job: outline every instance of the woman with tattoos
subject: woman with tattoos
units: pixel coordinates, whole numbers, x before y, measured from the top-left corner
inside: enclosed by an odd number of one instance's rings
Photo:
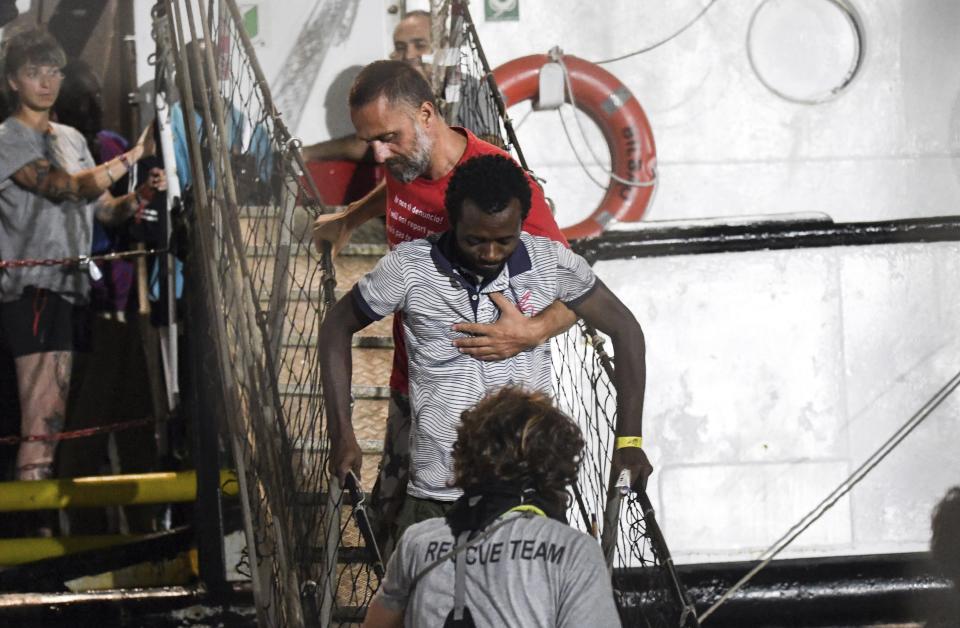
[[[112,224],[125,220],[138,209],[138,192],[114,198],[108,191],[112,183],[127,173],[135,162],[154,153],[155,147],[150,126],[132,149],[100,165],[95,165],[82,134],[71,127],[51,122],[50,113],[60,89],[66,57],[63,51],[50,34],[34,29],[10,37],[4,49],[5,87],[15,103],[14,113],[0,125],[0,260],[36,260],[75,257],[90,254],[93,219]],[[81,307],[87,302],[89,293],[88,269],[59,265],[0,268],[0,343],[14,357],[21,411],[21,435],[47,436],[62,431],[73,356],[83,338]],[[17,480],[33,480],[51,477],[56,444],[51,440],[22,442],[17,457]],[[161,176],[150,178],[152,187],[162,188],[164,183]]]

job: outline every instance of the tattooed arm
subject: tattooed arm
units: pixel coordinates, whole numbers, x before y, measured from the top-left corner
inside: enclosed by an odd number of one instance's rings
[[[77,178],[53,166],[50,161],[43,159],[38,159],[24,166],[12,175],[14,182],[23,188],[57,202],[69,200],[74,201],[82,199]]]
[[[151,168],[147,181],[140,186],[136,192],[115,197],[109,192],[104,192],[97,200],[95,207],[95,216],[98,221],[107,226],[115,226],[129,218],[136,212],[141,201],[146,205],[151,201],[156,191],[164,191],[168,188],[164,171],[159,168]],[[156,221],[156,213],[154,211],[152,221]],[[152,219],[147,216],[146,220],[150,221]]]
[[[100,165],[75,174],[69,174],[45,159],[37,159],[21,168],[12,175],[13,181],[21,187],[55,202],[89,200],[98,199],[115,181],[127,173],[128,168],[121,160],[115,159]],[[142,154],[135,148],[126,154]]]
[[[11,177],[17,185],[57,203],[65,201],[92,200],[97,199],[117,180],[127,173],[130,165],[144,157],[154,154],[155,148],[152,133],[152,125],[149,125],[134,147],[119,157],[94,167],[71,175],[45,159],[37,159],[20,168]]]
[[[137,201],[135,193],[131,193],[117,197],[112,196],[109,192],[104,192],[96,202],[95,209],[95,217],[101,223],[108,226],[114,226],[120,224],[128,218],[133,215],[137,208]]]

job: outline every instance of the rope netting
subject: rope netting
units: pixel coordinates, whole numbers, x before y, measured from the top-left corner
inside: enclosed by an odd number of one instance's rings
[[[616,391],[612,382],[614,362],[603,349],[603,340],[596,331],[581,324],[553,340],[552,353],[555,378],[555,398],[558,406],[576,420],[584,433],[587,446],[577,486],[573,490],[568,518],[573,526],[585,532],[602,536],[612,555],[612,575],[617,604],[624,626],[671,627],[696,625],[696,617],[673,567],[668,548],[656,522],[654,512],[645,492],[633,493],[622,499],[611,490],[610,470],[617,418]],[[434,41],[441,42],[434,55],[433,85],[448,122],[468,127],[477,134],[512,151],[525,168],[525,161],[508,115],[497,91],[489,87],[490,69],[466,3],[461,0],[431,0]]]
[[[496,102],[485,72],[485,58],[465,5],[460,3],[434,2],[434,41],[441,41],[440,45],[434,48],[430,78],[441,112],[449,124],[467,128],[482,139],[503,146],[505,134]]]
[[[312,219],[324,211],[305,173],[298,146],[276,111],[234,0],[163,0],[155,9],[157,88],[173,105],[157,114],[172,128],[175,152],[183,148],[180,178],[186,185],[184,214],[188,227],[186,278],[201,315],[190,324],[201,328],[210,370],[203,373],[217,389],[240,484],[248,551],[238,569],[252,578],[260,626],[350,625],[360,621],[379,582],[351,508],[353,498],[329,481],[322,392],[316,348],[319,327],[334,298],[335,274],[328,250],[319,254],[310,243]],[[610,361],[594,343],[595,335],[576,329],[553,342],[558,404],[579,422],[590,443],[570,512],[571,523],[586,532],[603,525],[617,405]],[[685,626],[683,595],[645,495],[627,497],[611,520],[617,523],[613,578],[625,626]],[[443,15],[432,76],[449,120],[512,149],[522,159],[516,140],[488,80],[489,70],[464,2],[437,3]]]
[[[552,348],[556,403],[580,425],[587,443],[577,484],[574,488],[568,518],[572,526],[602,538],[605,551],[612,551],[612,579],[617,604],[624,626],[665,627],[696,626],[696,617],[673,567],[668,548],[656,522],[653,508],[645,492],[631,493],[621,499],[611,487],[610,474],[617,413],[615,388],[612,383],[613,362],[604,349],[605,339],[594,330],[581,323],[565,334],[554,339]]]
[[[217,382],[230,445],[240,481],[247,551],[237,570],[252,577],[260,626],[329,625],[334,617],[355,616],[367,605],[378,583],[364,560],[359,533],[341,504],[343,493],[330,483],[326,469],[327,445],[316,343],[320,324],[334,297],[335,276],[329,252],[317,253],[310,240],[313,219],[323,211],[305,173],[297,145],[276,111],[234,1],[169,0],[157,4],[154,22],[157,43],[158,91],[168,93],[175,152],[182,153],[180,180],[187,182],[188,259],[184,273],[200,306],[201,320],[190,321],[203,332],[211,370],[202,374]],[[360,549],[337,552],[341,544]]]

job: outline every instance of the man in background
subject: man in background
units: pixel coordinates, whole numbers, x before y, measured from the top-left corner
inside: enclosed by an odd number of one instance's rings
[[[418,10],[407,12],[393,31],[393,49],[388,59],[406,63],[419,72],[429,82],[435,67],[426,59],[433,56],[431,17],[430,12]],[[499,136],[499,122],[496,112],[489,107],[490,100],[482,98],[488,91],[475,77],[460,77],[459,102],[453,124],[468,129],[486,141]],[[337,160],[374,163],[374,157],[367,144],[354,134],[302,147],[302,153],[304,160]]]

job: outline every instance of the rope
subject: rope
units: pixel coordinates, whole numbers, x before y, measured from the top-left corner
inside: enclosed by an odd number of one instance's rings
[[[581,136],[595,164],[612,180],[630,187],[655,187],[658,180],[657,172],[653,171],[653,177],[648,181],[629,180],[621,177],[612,171],[605,168],[588,140],[580,119],[568,70],[562,58],[562,53],[557,47],[550,51],[551,60],[559,64],[563,72],[565,87],[570,104],[573,108],[573,116]],[[557,110],[567,139],[582,169],[595,184],[604,189],[610,187],[595,179],[580,156],[574,144],[561,111]]]
[[[104,261],[110,261],[150,256],[169,252],[165,248],[140,251],[133,251],[115,252],[97,255],[60,258],[36,259],[0,260],[0,269],[36,267],[45,266],[74,266],[85,267],[92,263]]]
[[[0,445],[17,445],[24,442],[57,442],[67,440],[72,440],[107,433],[123,431],[129,429],[167,422],[174,419],[163,418],[159,419],[147,418],[113,423],[106,425],[48,434],[34,434],[23,436],[10,436],[0,437]]]
[[[960,384],[960,370],[937,392],[846,479],[812,510],[763,553],[761,562],[736,583],[697,619],[701,623],[712,614],[764,568],[792,542],[818,520],[881,462],[953,392]]]
[[[715,4],[717,0],[711,0],[693,19],[677,31],[666,38],[655,43],[635,51],[616,57],[592,62],[599,65],[611,63],[649,52],[671,41],[683,33],[690,28],[702,18],[711,7]]]

